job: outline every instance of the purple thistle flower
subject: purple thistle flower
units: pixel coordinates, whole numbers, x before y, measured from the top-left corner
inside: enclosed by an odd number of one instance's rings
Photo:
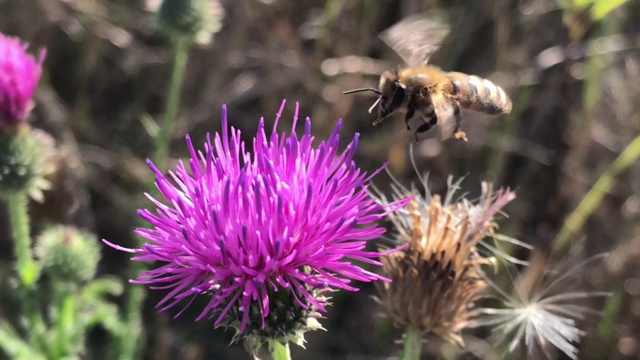
[[[36,57],[29,55],[26,51],[29,45],[25,42],[22,42],[19,38],[6,36],[0,33],[0,127],[6,127],[15,125],[25,119],[31,108],[31,97],[41,75],[42,69],[42,65],[46,52],[43,48]]]
[[[144,272],[133,282],[171,290],[158,304],[164,311],[186,298],[207,294],[211,299],[197,319],[213,314],[216,325],[236,326],[238,333],[274,337],[288,336],[299,330],[300,324],[320,315],[314,311],[325,312],[326,299],[321,294],[336,289],[357,290],[349,281],[389,280],[354,264],[351,260],[377,265],[380,253],[363,251],[367,241],[378,238],[385,230],[374,223],[406,203],[407,199],[399,200],[387,207],[378,204],[367,192],[370,176],[360,170],[352,160],[358,140],[357,134],[342,153],[338,153],[340,120],[328,140],[314,147],[310,119],[306,118],[304,134],[300,138],[294,133],[299,109],[297,104],[290,135],[278,134],[276,128],[284,107],[283,101],[270,136],[265,131],[263,118],[259,123],[257,136],[253,139],[253,153],[247,152],[239,130],[228,129],[226,106],[222,111],[222,135],[216,133],[212,142],[209,134],[203,151],[196,151],[188,135],[186,141],[191,156],[186,167],[182,161],[166,178],[149,160],[149,165],[155,174],[157,187],[166,199],[165,203],[148,196],[156,207],[155,213],[146,209],[139,211],[140,216],[151,224],[152,228],[139,228],[135,232],[150,241],[138,249],[128,249],[104,241],[114,248],[136,254],[133,260],[166,263],[160,267]]]

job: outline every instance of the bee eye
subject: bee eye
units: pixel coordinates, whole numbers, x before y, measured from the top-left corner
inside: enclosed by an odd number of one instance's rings
[[[396,83],[396,87],[394,91],[393,96],[391,100],[390,106],[389,106],[391,110],[392,111],[401,106],[404,102],[406,98],[406,89],[402,84],[398,83]]]
[[[407,95],[407,91],[403,84],[395,82],[384,92],[380,99],[379,118],[383,118],[398,109],[405,102]],[[390,93],[392,96],[385,96]]]

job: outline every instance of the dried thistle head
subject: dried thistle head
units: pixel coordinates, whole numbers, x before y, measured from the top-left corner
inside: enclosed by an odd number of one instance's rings
[[[611,296],[609,292],[585,290],[584,283],[580,279],[585,270],[592,267],[609,255],[605,253],[590,257],[576,264],[574,259],[569,259],[555,266],[548,266],[547,261],[540,253],[534,251],[531,266],[527,269],[529,274],[541,277],[531,287],[527,286],[523,289],[521,285],[523,278],[522,274],[515,280],[512,294],[490,282],[488,283],[496,292],[502,304],[501,308],[484,308],[478,310],[478,315],[471,326],[486,326],[492,329],[492,342],[498,348],[503,348],[505,357],[524,357],[534,359],[556,359],[559,351],[571,359],[578,359],[578,345],[584,334],[580,326],[589,316],[599,314],[585,301]]]
[[[478,243],[486,236],[493,235],[497,225],[491,220],[498,210],[515,197],[513,192],[502,189],[494,193],[490,184],[484,182],[482,196],[476,203],[463,198],[456,202],[451,201],[458,183],[450,183],[450,190],[443,202],[440,196],[427,193],[426,197],[415,196],[405,209],[390,216],[398,231],[396,242],[401,245],[407,243],[403,249],[382,257],[384,274],[393,281],[383,284],[379,301],[396,326],[424,334],[430,332],[463,346],[460,332],[469,323],[475,301],[481,297],[481,292],[486,286],[483,276],[482,265],[493,263],[493,258],[483,256],[478,250]]]

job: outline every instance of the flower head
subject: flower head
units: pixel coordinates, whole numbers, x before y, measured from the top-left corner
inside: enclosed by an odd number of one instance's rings
[[[77,285],[88,281],[94,278],[100,257],[100,252],[99,243],[94,235],[70,226],[65,226],[59,225],[45,230],[38,237],[35,250],[43,270],[56,280],[54,284],[72,284]]]
[[[41,50],[36,57],[29,55],[26,51],[28,47],[27,43],[23,42],[18,38],[6,36],[0,33],[0,128],[3,128],[15,125],[25,119],[31,108],[31,97],[41,75],[42,68],[42,64],[45,54],[45,49]]]
[[[163,0],[158,9],[158,22],[162,29],[175,38],[182,38],[204,44],[208,44],[213,35],[219,31],[222,26],[222,21],[224,17],[224,10],[218,0]]]
[[[572,359],[578,359],[578,349],[576,345],[585,333],[579,328],[579,321],[585,320],[587,315],[595,313],[590,307],[582,303],[586,299],[597,297],[607,297],[611,293],[596,291],[582,291],[579,275],[583,273],[584,269],[603,259],[608,254],[601,254],[589,258],[571,267],[566,263],[561,265],[553,271],[549,271],[546,266],[546,260],[536,261],[526,270],[536,279],[532,282],[538,285],[525,290],[515,287],[514,296],[490,283],[501,298],[503,307],[494,309],[484,308],[479,311],[480,316],[475,319],[473,326],[491,326],[494,342],[498,345],[505,345],[506,351],[510,353],[521,351],[527,354],[527,358],[542,359],[555,359],[559,350]],[[526,284],[528,279],[522,277],[518,281]]]
[[[343,152],[338,152],[340,121],[326,142],[313,146],[310,118],[306,118],[304,134],[299,138],[294,131],[298,112],[297,106],[290,135],[276,133],[277,123],[284,107],[283,103],[270,136],[265,131],[263,118],[252,144],[253,152],[247,151],[238,130],[227,128],[226,106],[222,115],[222,133],[208,138],[203,151],[196,151],[187,135],[187,145],[191,156],[187,166],[182,162],[166,177],[149,161],[156,176],[156,186],[167,201],[150,198],[156,208],[154,212],[145,209],[138,212],[153,228],[140,228],[135,232],[150,241],[138,249],[128,249],[109,244],[116,248],[137,254],[132,260],[165,263],[160,267],[143,273],[133,282],[158,285],[171,290],[159,304],[166,310],[186,298],[208,296],[210,300],[197,319],[213,315],[216,324],[237,327],[238,333],[273,338],[282,338],[296,333],[303,324],[313,320],[325,311],[326,299],[323,294],[334,289],[358,290],[350,280],[367,281],[385,278],[356,265],[351,260],[378,265],[378,253],[363,251],[367,241],[378,238],[385,230],[374,223],[407,201],[401,200],[384,209],[367,192],[369,178],[352,161],[358,139],[357,134]]]
[[[481,266],[492,263],[493,259],[483,256],[478,250],[478,244],[485,236],[493,235],[496,225],[491,219],[503,206],[516,196],[512,191],[502,189],[494,193],[490,184],[483,183],[483,191],[479,201],[473,202],[463,198],[454,202],[453,195],[458,184],[450,184],[450,189],[443,203],[439,195],[431,195],[426,187],[427,193],[425,197],[415,196],[404,209],[389,216],[396,226],[398,233],[395,239],[398,244],[409,244],[401,250],[382,257],[384,274],[391,278],[392,282],[383,284],[379,300],[387,313],[397,326],[421,334],[431,332],[462,345],[461,330],[466,327],[473,316],[474,302],[481,297],[481,290],[486,287]],[[403,193],[408,189],[399,189],[396,193]]]
[[[4,132],[0,130],[0,199],[20,193],[27,195],[40,203],[45,199],[42,191],[50,188],[50,184],[46,177],[55,169],[54,158],[58,152],[53,138],[43,131],[26,126],[17,126],[8,131]]]

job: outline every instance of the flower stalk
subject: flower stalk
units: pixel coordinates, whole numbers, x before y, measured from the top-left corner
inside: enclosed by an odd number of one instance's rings
[[[407,328],[403,338],[403,342],[404,346],[403,351],[401,358],[403,360],[419,360],[421,352],[421,341],[422,337],[421,333],[417,330],[411,328]]]
[[[155,137],[155,153],[153,157],[153,162],[162,168],[165,160],[168,155],[171,135],[176,119],[178,113],[180,96],[188,57],[188,50],[190,42],[186,38],[176,37],[175,42],[174,58],[168,97],[167,98],[167,104],[160,129],[159,133]]]
[[[9,195],[6,198],[8,205],[9,215],[12,235],[15,242],[15,252],[17,260],[16,265],[21,284],[27,289],[32,287],[38,276],[38,270],[31,251],[31,238],[29,232],[29,219],[27,207],[27,200],[26,196],[20,193]]]
[[[31,246],[32,242],[29,231],[29,219],[27,207],[27,196],[21,193],[17,193],[5,197],[8,205],[11,230],[15,245],[16,261],[16,265],[18,276],[20,283],[20,295],[22,302],[22,312],[27,321],[29,329],[29,343],[45,346],[45,339],[46,327],[37,305],[34,285],[39,275],[39,269],[33,257]]]
[[[180,96],[188,57],[189,39],[182,37],[174,37],[175,45],[173,66],[167,99],[167,104],[159,132],[154,135],[155,151],[153,157],[154,162],[162,168],[168,156],[171,136],[178,113]],[[139,354],[143,327],[141,316],[143,303],[146,295],[144,288],[137,286],[130,286],[127,292],[126,307],[124,318],[126,325],[117,340],[120,355],[122,359],[137,358]],[[145,263],[135,261],[131,266],[132,277],[144,271],[147,267]],[[154,189],[152,177],[148,187],[150,191]]]
[[[269,340],[269,349],[271,353],[274,360],[291,360],[290,348],[288,343],[283,344],[276,339]]]

